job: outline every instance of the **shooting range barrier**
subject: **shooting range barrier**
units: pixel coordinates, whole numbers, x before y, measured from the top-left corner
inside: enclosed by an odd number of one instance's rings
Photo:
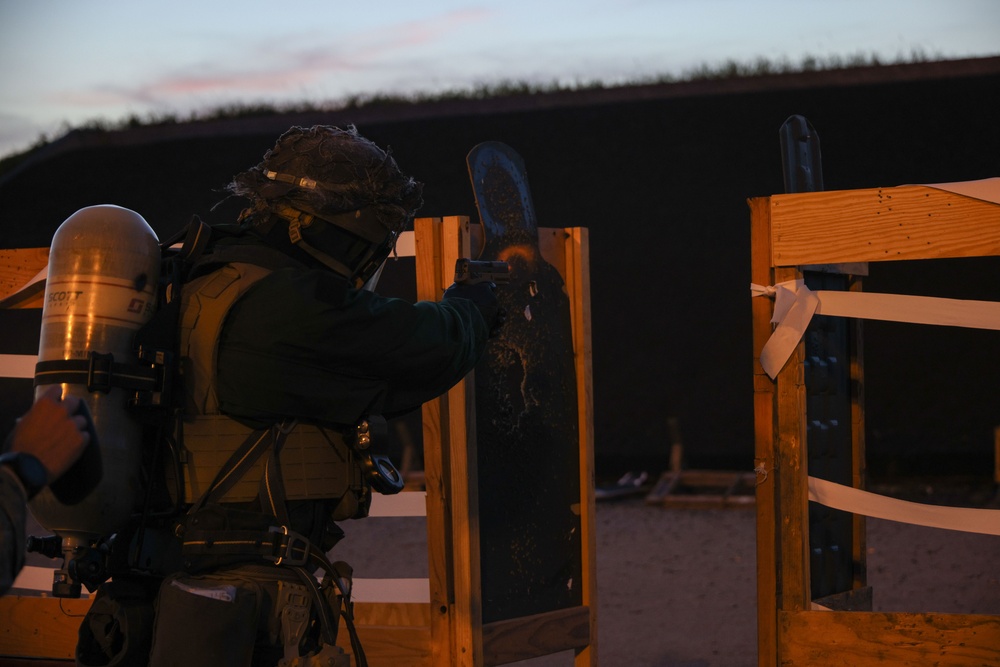
[[[597,665],[596,572],[594,519],[593,452],[588,243],[586,228],[551,229],[539,228],[540,253],[562,276],[570,304],[576,383],[579,445],[572,460],[561,463],[579,477],[578,497],[560,498],[535,489],[547,502],[579,515],[578,553],[570,554],[580,575],[574,586],[579,592],[573,604],[528,615],[496,614],[483,594],[480,549],[497,527],[480,520],[480,485],[477,467],[476,408],[472,374],[442,397],[422,407],[425,492],[405,491],[397,496],[376,496],[368,522],[383,516],[426,516],[429,579],[355,580],[355,614],[359,633],[371,667],[476,667],[503,664],[572,649],[576,666]],[[15,658],[72,663],[79,624],[91,602],[90,598],[62,599],[33,594],[24,589],[49,590],[52,570],[27,567],[15,584],[16,593],[0,599],[0,660]],[[437,301],[452,279],[457,258],[474,256],[474,232],[467,217],[417,218],[413,233],[404,234],[397,248],[398,255],[415,254],[417,298]],[[33,309],[37,327],[48,252],[37,249],[0,250],[0,314],[13,315],[11,322],[29,321],[15,310]],[[23,346],[17,349],[0,349],[0,372],[5,394],[18,395],[13,404],[29,407],[35,359]],[[350,652],[346,629],[342,626],[337,642]],[[364,565],[354,562],[356,572]]]
[[[854,664],[937,665],[1000,664],[1000,615],[874,612],[866,576],[865,515],[947,529],[1000,534],[1000,510],[926,506],[864,492],[864,380],[860,328],[862,318],[1000,330],[1000,303],[864,293],[860,287],[868,262],[1000,256],[1000,178],[962,183],[778,195],[751,199],[752,299],[754,360],[755,463],[757,476],[758,664],[811,667]],[[810,477],[807,468],[806,363],[802,336],[813,315],[852,317],[851,414],[853,484],[849,487]],[[853,513],[854,580],[851,589],[813,601],[810,589],[808,501]],[[810,291],[803,283],[803,270],[849,274],[851,287],[846,291]]]

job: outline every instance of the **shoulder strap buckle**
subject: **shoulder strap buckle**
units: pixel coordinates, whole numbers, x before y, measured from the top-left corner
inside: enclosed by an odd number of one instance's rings
[[[280,526],[270,526],[269,533],[277,533],[275,543],[275,549],[274,564],[295,567],[304,566],[308,561],[311,551],[311,545],[307,538],[296,532],[289,530],[286,525]]]

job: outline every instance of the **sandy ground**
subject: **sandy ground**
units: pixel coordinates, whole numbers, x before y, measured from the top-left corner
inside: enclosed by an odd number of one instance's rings
[[[756,627],[755,512],[751,509],[672,509],[647,505],[641,497],[598,503],[596,515],[598,571],[598,654],[600,665],[611,667],[748,667],[756,665]],[[1000,537],[928,528],[875,519],[868,519],[868,581],[873,588],[874,610],[1000,614]],[[426,544],[423,519],[375,518],[347,524],[348,538],[338,546],[340,556],[354,565],[357,576],[426,576],[426,558],[420,553]],[[566,667],[574,664],[571,651],[514,663],[521,667]]]

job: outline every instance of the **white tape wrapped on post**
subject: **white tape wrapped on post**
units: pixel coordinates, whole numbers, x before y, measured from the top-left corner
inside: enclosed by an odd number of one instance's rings
[[[811,291],[802,280],[789,281],[770,287],[751,284],[751,296],[774,296],[775,306],[771,322],[778,325],[761,351],[760,362],[766,373],[773,379],[785,365],[804,334],[813,316],[824,315],[956,327],[1000,330],[1000,303],[996,302],[865,292],[835,291]]]

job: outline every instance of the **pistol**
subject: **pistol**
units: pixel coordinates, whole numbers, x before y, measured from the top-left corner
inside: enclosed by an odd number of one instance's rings
[[[491,282],[497,284],[508,284],[510,279],[509,270],[509,264],[505,261],[484,261],[461,258],[456,261],[454,283],[459,284],[476,284],[486,282]]]

